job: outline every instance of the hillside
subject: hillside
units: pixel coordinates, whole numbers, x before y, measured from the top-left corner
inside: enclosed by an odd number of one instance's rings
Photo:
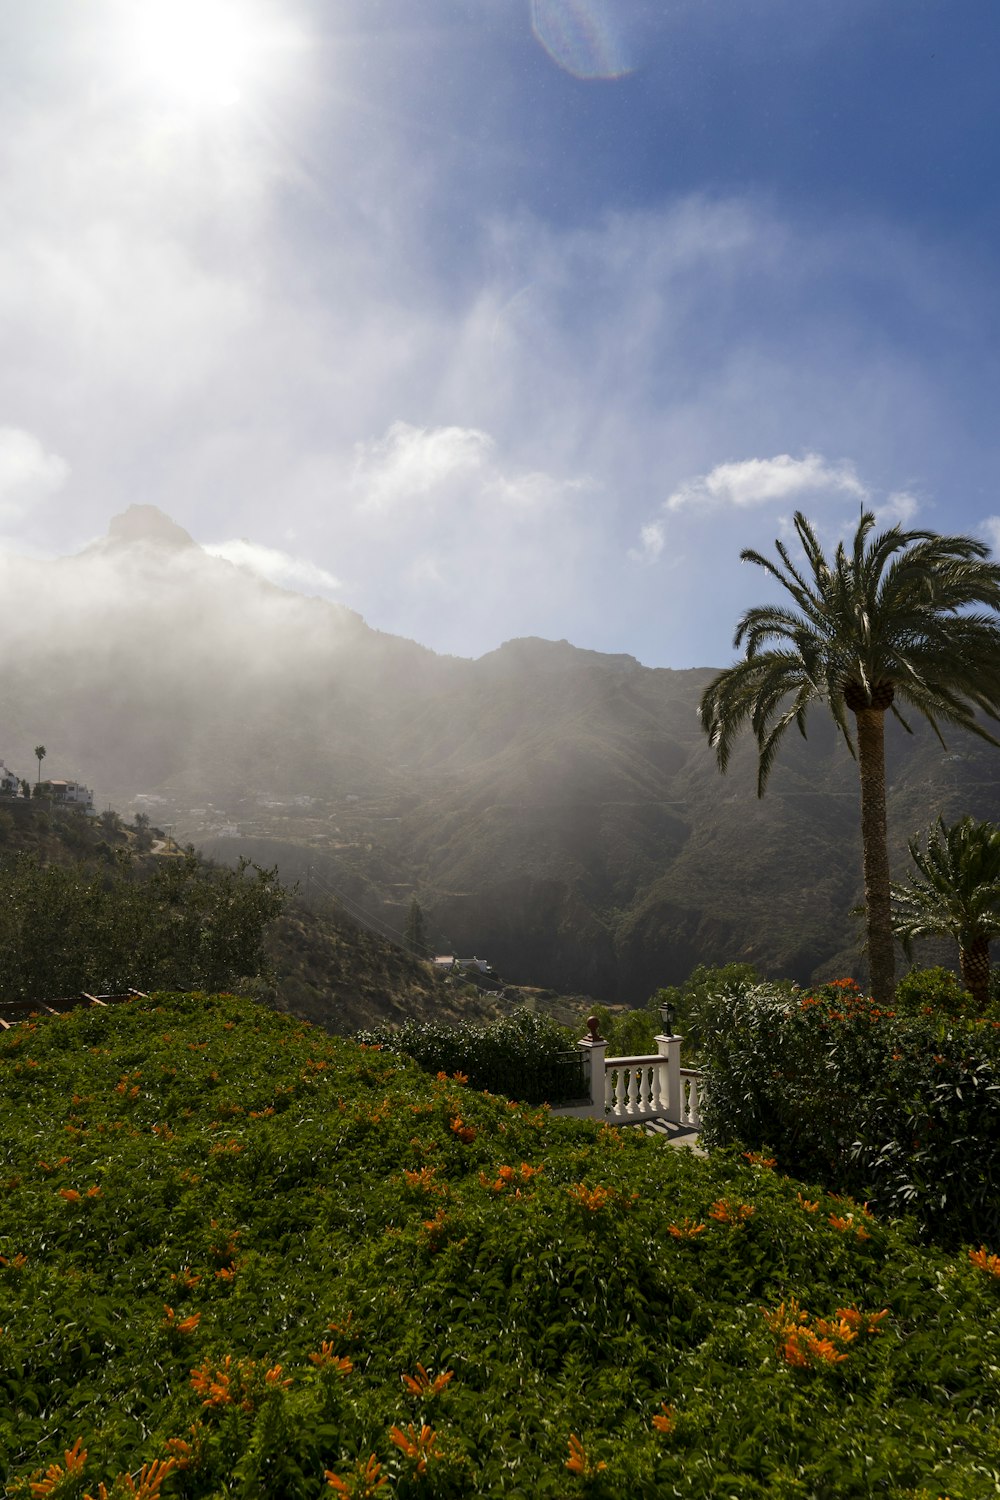
[[[374,630],[344,606],[283,591],[203,551],[150,507],[132,507],[84,554],[52,563],[7,559],[3,614],[9,647],[1,670],[7,711],[3,757],[22,774],[37,740],[45,738],[53,767],[98,784],[98,801],[147,810],[156,822],[221,859],[273,857],[288,880],[308,872],[361,909],[376,928],[402,932],[407,906],[416,893],[436,947],[488,956],[508,979],[639,1004],[660,984],[681,981],[695,963],[752,960],[765,973],[807,980],[858,969],[859,938],[850,911],[861,900],[857,776],[847,751],[820,714],[811,721],[809,743],[791,743],[763,802],[755,799],[752,751],[743,745],[726,779],[719,776],[696,719],[696,704],[711,671],[647,669],[631,658],[579,650],[564,642],[514,640],[476,661],[445,657]],[[945,752],[929,732],[908,736],[888,726],[890,840],[900,870],[908,838],[940,813],[1000,816],[995,748],[956,734]],[[32,601],[52,601],[41,623]]]
[[[977,1500],[996,1486],[995,1379],[996,1258],[920,1247],[855,1204],[777,1175],[763,1159],[699,1158],[633,1132],[619,1132],[481,1094],[231,997],[162,996],[45,1019],[0,1036],[1,1180],[0,1482],[9,1498],[143,1495],[168,1500],[305,1500],[322,1495],[571,1497],[793,1497]]]
[[[272,972],[263,980],[251,979],[249,988],[273,1005],[336,1032],[348,1033],[373,1022],[424,1016],[437,1019],[488,1018],[502,1010],[495,996],[461,984],[448,985],[431,968],[384,938],[363,929],[328,901],[309,904],[293,891],[287,894],[282,913],[267,928],[265,945]],[[130,880],[143,884],[171,865],[193,864],[196,875],[212,876],[211,864],[185,856],[156,829],[128,826],[112,812],[94,820],[79,810],[51,805],[44,799],[8,799],[0,809],[0,881],[5,881],[18,856],[31,856],[42,868],[59,867],[83,888],[92,882],[103,888],[127,871]],[[3,912],[4,974],[15,971],[11,951],[25,922],[30,932],[48,931],[53,922],[65,922],[61,932],[52,932],[52,947],[73,944],[72,927],[64,916],[27,908],[45,896],[45,889],[28,879],[19,885],[13,876],[23,910],[11,924],[12,911]],[[154,979],[149,953],[139,949],[130,956],[134,967],[118,976],[118,983],[149,989]],[[77,974],[69,989],[106,987],[96,974]],[[119,922],[127,928],[131,917],[122,909]],[[47,998],[33,989],[31,998]]]

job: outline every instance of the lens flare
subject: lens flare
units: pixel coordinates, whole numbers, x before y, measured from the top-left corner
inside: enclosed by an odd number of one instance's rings
[[[580,79],[613,79],[625,76],[633,69],[624,37],[608,0],[531,0],[532,32],[560,68]]]

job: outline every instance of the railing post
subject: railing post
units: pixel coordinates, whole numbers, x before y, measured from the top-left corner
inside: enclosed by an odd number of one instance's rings
[[[582,1053],[584,1070],[589,1084],[590,1101],[593,1114],[602,1119],[605,1113],[605,1060],[608,1042],[599,1034],[599,1023],[597,1017],[590,1017],[588,1021],[589,1035],[578,1042]]]
[[[673,1123],[680,1123],[683,1111],[683,1101],[681,1091],[680,1061],[682,1037],[676,1034],[670,1035],[659,1034],[655,1038],[658,1055],[666,1060],[666,1118]]]

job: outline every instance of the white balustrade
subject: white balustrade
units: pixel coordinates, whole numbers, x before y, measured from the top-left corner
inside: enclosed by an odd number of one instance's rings
[[[656,1038],[657,1055],[606,1057],[607,1043],[599,1034],[596,1016],[589,1019],[590,1035],[580,1041],[590,1100],[588,1104],[556,1108],[552,1113],[602,1118],[611,1123],[632,1123],[644,1120],[658,1119],[692,1130],[700,1129],[704,1082],[699,1070],[680,1068],[681,1037],[661,1035]]]
[[[668,1060],[659,1056],[632,1056],[605,1058],[605,1111],[613,1119],[634,1119],[663,1117],[669,1110]]]
[[[703,1088],[703,1079],[699,1070],[681,1068],[680,1073],[681,1086],[680,1093],[680,1112],[678,1122],[693,1129],[701,1128],[701,1112],[700,1108]]]

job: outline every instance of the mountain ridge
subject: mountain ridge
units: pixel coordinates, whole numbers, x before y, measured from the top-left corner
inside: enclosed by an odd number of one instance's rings
[[[534,637],[511,640],[477,659],[441,656],[414,642],[375,630],[346,606],[268,584],[245,568],[208,554],[151,506],[112,522],[116,543],[46,564],[5,562],[0,621],[16,644],[0,670],[8,712],[3,755],[16,768],[42,740],[51,758],[123,807],[142,794],[179,836],[233,857],[263,840],[308,850],[339,886],[402,929],[409,900],[417,896],[436,943],[489,956],[510,980],[640,1004],[657,985],[681,981],[695,963],[752,960],[764,971],[807,981],[859,969],[853,908],[862,899],[856,770],[829,718],[811,717],[808,743],[789,744],[763,801],[756,800],[753,745],[740,744],[727,777],[720,777],[697,716],[697,702],[714,668],[648,668],[626,653],[608,655]],[[890,847],[902,874],[906,840],[941,812],[1000,816],[994,748],[956,734],[945,753],[921,727],[911,740],[888,725]]]

